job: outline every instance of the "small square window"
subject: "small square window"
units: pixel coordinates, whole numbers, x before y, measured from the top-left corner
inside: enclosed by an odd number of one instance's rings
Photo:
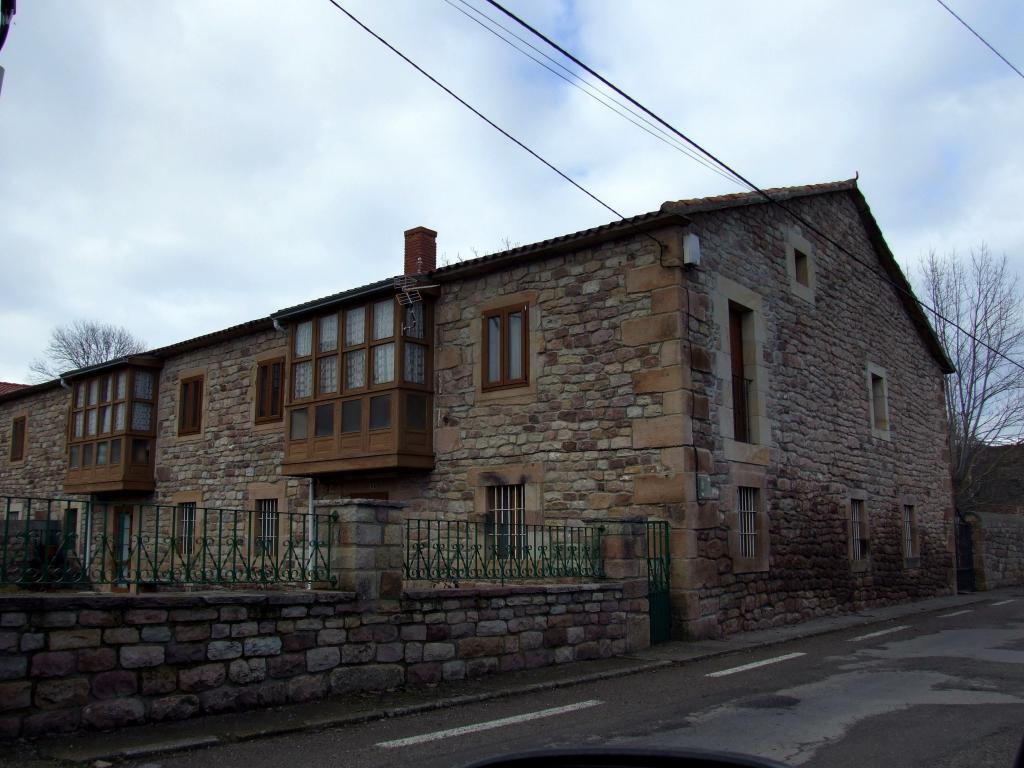
[[[406,427],[413,430],[426,430],[427,426],[427,399],[425,395],[411,393],[406,395]]]
[[[290,439],[294,441],[307,439],[308,435],[308,412],[306,408],[296,409],[291,411],[290,422]]]
[[[146,466],[150,464],[151,448],[151,444],[149,440],[141,439],[133,439],[131,446],[131,461],[133,465]]]
[[[342,418],[341,429],[342,433],[357,433],[361,431],[362,417],[362,400],[350,400],[342,403]]]
[[[370,421],[369,426],[370,430],[391,428],[391,395],[382,395],[370,398]]]
[[[334,431],[334,403],[327,403],[329,404],[318,405],[315,410],[315,437],[329,437],[333,435]]]

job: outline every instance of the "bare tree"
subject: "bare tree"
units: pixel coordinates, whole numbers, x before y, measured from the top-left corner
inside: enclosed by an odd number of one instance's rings
[[[980,462],[979,458],[986,445],[1021,441],[1024,430],[1024,358],[1024,307],[1017,278],[1009,271],[1006,256],[994,258],[983,243],[968,259],[961,259],[954,253],[941,257],[932,252],[921,267],[921,279],[926,300],[944,319],[932,313],[930,318],[942,344],[958,372],[946,380],[946,403],[953,478],[958,508],[969,509],[986,474],[992,470],[991,462]]]
[[[58,377],[61,373],[113,360],[123,356],[140,353],[145,350],[145,343],[131,334],[127,329],[109,324],[84,320],[77,320],[69,325],[55,327],[43,356],[33,361],[30,366],[31,374],[40,382]]]

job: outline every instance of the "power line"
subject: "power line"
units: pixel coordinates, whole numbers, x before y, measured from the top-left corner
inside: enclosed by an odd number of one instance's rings
[[[939,4],[976,37],[1019,76],[1024,79],[1024,73],[997,50],[980,34],[942,0],[936,0]]]
[[[335,0],[328,0],[336,9],[342,12],[361,28],[402,59],[417,71],[461,104],[470,111],[575,187],[620,219],[625,219],[625,216],[584,187],[518,139],[509,133],[483,114],[434,77],[394,46],[367,26]]]
[[[697,150],[742,181],[769,203],[779,208],[868,270],[937,318],[949,324],[994,354],[1022,370],[1024,366],[971,333],[955,322],[945,317],[930,305],[924,303],[910,290],[886,275],[879,273],[873,264],[869,264],[797,212],[775,199],[740,173],[683,133],[538,30],[494,0],[485,1],[500,11],[618,94]]]
[[[730,182],[741,184],[733,177],[678,141],[674,137],[644,115],[596,88],[590,83],[543,51],[465,0],[457,0],[462,5],[469,9],[475,16],[458,6],[451,0],[444,0],[448,5],[497,37],[515,50],[637,127]],[[557,70],[497,31],[494,27],[499,28],[534,51],[563,72]]]

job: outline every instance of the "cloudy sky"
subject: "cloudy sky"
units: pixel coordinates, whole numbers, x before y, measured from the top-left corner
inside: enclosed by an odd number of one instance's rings
[[[90,318],[126,326],[154,347],[222,328],[312,298],[393,275],[401,270],[402,231],[418,224],[438,229],[440,257],[448,261],[499,250],[505,241],[527,243],[610,221],[611,215],[456,104],[323,0],[162,0],[34,0],[20,4],[0,63],[6,70],[0,106],[0,380],[25,381],[53,326]],[[966,251],[984,240],[1024,274],[1024,82],[932,0],[672,1],[510,1],[512,8],[763,187],[860,177],[862,188],[901,263],[911,265],[930,249]],[[345,0],[341,3],[482,111],[626,215],[654,210],[665,200],[725,193],[740,189],[633,126],[533,63],[441,0]],[[1024,69],[1024,4],[1018,0],[948,1],[1004,55]]]

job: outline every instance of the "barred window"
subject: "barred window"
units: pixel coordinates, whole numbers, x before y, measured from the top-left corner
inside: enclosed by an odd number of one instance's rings
[[[193,554],[195,537],[197,510],[197,504],[192,501],[178,504],[178,545],[179,552],[182,556],[189,557]]]
[[[914,505],[903,505],[903,526],[904,558],[911,559],[918,557],[918,551],[916,531],[916,515]]]
[[[260,499],[256,501],[260,535],[259,545],[261,554],[272,556],[276,554],[279,535],[279,519],[277,499]]]
[[[738,526],[740,557],[745,558],[754,558],[757,554],[757,514],[759,489],[754,487],[747,487],[741,486],[737,488]]]
[[[525,521],[524,484],[510,485],[490,486],[487,493],[488,507],[488,516],[486,529],[488,545],[488,554],[500,558],[517,558],[525,556],[527,548],[527,529]]]
[[[850,499],[850,515],[851,541],[852,545],[851,556],[853,560],[866,560],[868,553],[867,521],[864,501],[860,499]]]

